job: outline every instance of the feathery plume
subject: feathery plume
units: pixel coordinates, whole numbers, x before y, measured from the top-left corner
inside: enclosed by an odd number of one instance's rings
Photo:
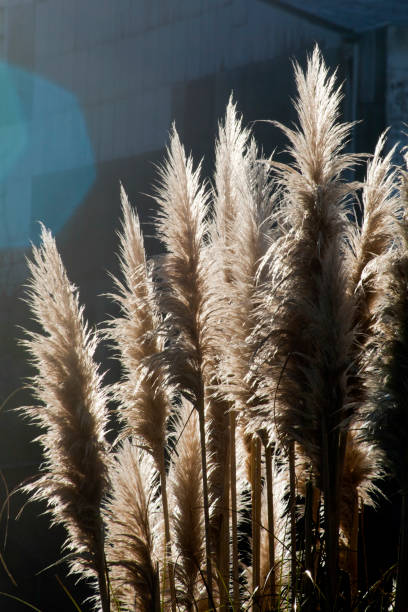
[[[399,225],[399,235],[393,246],[384,255],[376,257],[377,271],[375,278],[376,299],[371,308],[372,323],[371,325],[372,337],[369,344],[371,355],[365,361],[365,379],[368,398],[367,404],[362,411],[363,429],[369,441],[377,444],[385,451],[386,465],[399,483],[402,498],[397,575],[395,610],[405,610],[408,605],[408,589],[405,578],[408,566],[408,466],[406,451],[408,440],[407,415],[408,365],[407,359],[408,341],[408,259],[406,238],[408,234],[406,203],[407,197],[404,188],[407,183],[407,173],[402,171],[400,202],[402,206],[402,218]]]
[[[163,560],[160,549],[161,532],[160,507],[160,497],[158,489],[158,474],[151,455],[136,446],[135,441],[126,440],[118,452],[112,464],[111,472],[112,490],[110,498],[106,506],[105,516],[108,527],[108,542],[110,546],[107,554],[111,575],[112,590],[122,609],[131,612],[136,609],[147,612],[159,612],[161,608],[160,597],[159,560]]]
[[[118,304],[121,310],[121,316],[114,318],[108,331],[108,336],[115,342],[123,372],[122,380],[115,386],[115,397],[120,404],[119,416],[124,423],[123,436],[136,436],[154,458],[158,469],[161,463],[166,443],[166,423],[171,403],[169,398],[170,392],[165,370],[155,359],[153,368],[148,358],[153,358],[163,350],[164,341],[159,332],[162,323],[156,299],[151,267],[147,264],[140,224],[136,213],[132,210],[123,187],[121,188],[122,212],[123,216],[122,231],[120,235],[120,264],[123,280],[114,279],[118,291],[111,296]]]
[[[382,301],[384,284],[381,278],[388,268],[387,261],[401,232],[398,219],[400,203],[396,187],[396,171],[391,165],[395,150],[394,146],[387,155],[383,154],[386,136],[386,130],[378,140],[373,157],[368,163],[362,196],[363,216],[361,230],[358,226],[350,234],[350,247],[346,253],[350,272],[349,289],[355,298],[355,316],[356,332],[353,349],[354,359],[354,371],[351,392],[354,413],[347,437],[340,505],[341,546],[344,550],[341,561],[350,575],[352,601],[357,597],[358,541],[358,516],[363,504],[373,505],[372,493],[376,490],[374,484],[384,473],[384,456],[377,443],[365,444],[363,437],[354,435],[353,430],[359,428],[365,431],[364,417],[369,403],[372,362],[376,352],[372,334],[376,316],[383,305]]]
[[[229,320],[222,314],[229,311],[231,300],[232,267],[234,258],[232,244],[234,239],[233,232],[239,199],[245,195],[241,193],[241,173],[243,169],[243,158],[250,132],[242,128],[242,119],[238,114],[231,95],[228,103],[224,121],[219,123],[218,137],[215,148],[215,165],[213,197],[214,214],[210,229],[211,240],[208,251],[217,273],[210,276],[214,293],[217,297],[220,324],[223,330],[220,344],[214,347],[214,355],[210,363],[209,378],[213,391],[207,396],[206,417],[209,463],[209,490],[211,510],[211,531],[220,575],[219,588],[221,595],[221,610],[227,605],[228,599],[226,588],[229,583],[228,551],[229,547],[229,491],[232,487],[231,503],[232,543],[233,550],[237,551],[237,514],[235,488],[235,414],[228,414],[232,406],[222,389],[224,381],[222,372],[225,367],[222,356],[225,351],[225,337],[232,338],[233,333],[229,325]],[[238,561],[236,552],[233,557],[234,606],[239,607],[238,594]]]
[[[206,256],[203,243],[207,230],[206,217],[208,196],[200,179],[201,165],[194,170],[192,157],[187,157],[173,126],[166,162],[160,169],[160,180],[156,197],[159,207],[157,222],[158,233],[167,250],[162,266],[163,286],[161,305],[164,311],[169,314],[170,331],[169,344],[164,353],[172,376],[179,389],[197,410],[199,415],[203,489],[204,514],[206,538],[207,585],[210,602],[212,598],[211,546],[209,532],[209,508],[205,428],[204,417],[204,403],[206,392],[206,374],[209,361],[214,353],[212,349],[216,329],[212,324],[215,307],[209,287],[208,280],[211,274],[211,263]]]
[[[151,268],[147,265],[142,234],[138,217],[131,208],[122,186],[121,193],[123,220],[120,238],[120,266],[124,282],[114,279],[118,293],[112,296],[121,308],[121,315],[112,321],[108,334],[114,341],[118,349],[119,357],[123,370],[122,380],[115,386],[115,396],[119,403],[119,416],[125,425],[121,435],[136,437],[146,450],[151,453],[160,474],[166,545],[170,563],[168,567],[173,610],[175,610],[175,590],[173,568],[170,562],[171,552],[169,517],[165,463],[166,431],[167,419],[171,403],[168,377],[162,361],[157,358],[164,348],[164,340],[160,330],[162,322],[157,303]]]
[[[339,522],[337,502],[339,495],[344,459],[343,424],[350,408],[348,380],[354,334],[353,329],[354,302],[346,292],[347,277],[343,256],[347,234],[347,219],[344,199],[353,187],[342,182],[341,174],[355,162],[356,156],[341,153],[352,126],[338,122],[341,93],[335,86],[335,74],[330,77],[317,46],[308,60],[305,75],[295,63],[295,74],[299,97],[295,103],[300,127],[293,129],[280,126],[290,141],[289,151],[294,161],[292,166],[272,162],[282,187],[281,213],[286,217],[286,234],[271,249],[270,263],[272,286],[264,300],[265,314],[259,326],[268,332],[257,357],[268,365],[265,388],[260,390],[261,399],[269,398],[269,406],[275,418],[279,434],[288,440],[290,450],[296,440],[310,460],[318,485],[324,492],[326,552],[329,580],[326,594],[330,605],[334,604],[336,590],[338,529]],[[293,525],[292,550],[295,545]],[[294,565],[291,573],[297,573]],[[293,489],[290,496],[295,499]]]
[[[293,166],[270,162],[277,172],[282,187],[280,215],[284,222],[282,236],[272,244],[264,259],[264,265],[269,267],[270,284],[260,299],[259,350],[257,363],[265,362],[272,365],[271,389],[265,389],[264,396],[273,398],[273,411],[277,417],[285,419],[285,426],[280,428],[282,433],[291,430],[290,437],[298,440],[297,430],[311,450],[316,443],[306,440],[305,431],[298,418],[311,422],[305,412],[296,407],[307,384],[302,365],[312,346],[317,344],[315,333],[320,319],[325,327],[327,323],[319,314],[344,317],[346,311],[350,314],[351,307],[344,304],[343,289],[345,270],[341,258],[347,233],[347,222],[344,198],[351,188],[340,181],[340,174],[354,163],[354,156],[340,153],[351,128],[350,124],[337,124],[341,92],[334,89],[335,75],[329,76],[317,46],[303,74],[299,66],[295,63],[295,74],[299,97],[295,103],[299,118],[299,128],[294,130],[279,125],[292,143],[289,152],[294,160]],[[336,290],[337,303],[326,291]],[[277,407],[284,405],[287,419]],[[317,436],[319,419],[314,420]],[[332,273],[340,280],[330,279]],[[338,338],[344,337],[339,329]],[[293,408],[296,414],[289,414]],[[312,324],[311,316],[316,320]]]
[[[72,571],[97,577],[103,611],[109,611],[109,595],[107,587],[104,553],[104,533],[101,515],[101,501],[107,490],[108,482],[105,435],[107,422],[106,398],[93,356],[97,345],[97,335],[88,330],[83,318],[83,309],[79,306],[77,290],[68,279],[51,233],[42,227],[41,246],[33,249],[33,257],[29,264],[31,278],[29,282],[28,301],[35,320],[42,328],[42,332],[28,332],[29,339],[23,342],[30,354],[37,373],[31,380],[31,388],[40,405],[23,408],[26,415],[44,432],[37,438],[42,446],[45,459],[42,470],[43,474],[32,484],[23,487],[34,499],[46,501],[54,523],[63,525],[67,532],[65,547],[72,555],[70,563]]]
[[[203,373],[207,359],[211,352],[212,330],[210,325],[211,307],[208,288],[209,262],[205,256],[204,239],[207,229],[205,218],[207,213],[208,196],[200,180],[201,164],[193,171],[193,159],[186,156],[175,128],[172,130],[167,162],[160,169],[160,179],[156,199],[159,205],[157,224],[158,234],[168,252],[162,262],[163,286],[161,305],[164,311],[170,315],[171,328],[175,336],[167,353],[171,362],[171,374],[181,390],[194,404],[203,394]]]
[[[278,122],[272,122],[281,129],[291,143],[288,152],[293,157],[293,167],[274,162],[274,165],[284,180],[284,185],[294,197],[291,201],[292,224],[298,226],[304,221],[305,212],[315,207],[322,212],[322,222],[326,216],[337,226],[336,202],[352,189],[355,185],[344,185],[338,181],[340,175],[357,161],[359,154],[342,153],[353,124],[338,122],[340,112],[339,108],[342,97],[340,88],[336,89],[336,72],[329,76],[329,71],[325,64],[317,44],[308,60],[305,74],[295,61],[294,68],[298,96],[294,104],[298,116],[299,128],[291,129]],[[328,241],[330,236],[326,235],[321,237]],[[318,226],[315,231],[320,231],[322,226]]]
[[[178,558],[177,576],[179,581],[179,588],[178,603],[188,610],[192,610],[198,593],[199,572],[205,557],[204,526],[203,500],[202,489],[202,470],[200,456],[200,440],[198,416],[197,412],[188,402],[184,400],[177,421],[174,434],[177,443],[172,454],[172,460],[169,474],[170,496],[170,503],[172,510],[172,531]]]
[[[397,227],[397,216],[399,205],[399,200],[395,192],[396,170],[392,168],[392,159],[396,149],[396,145],[384,156],[383,152],[387,130],[380,137],[376,145],[373,157],[368,163],[366,179],[363,185],[363,220],[361,229],[358,233],[355,249],[355,261],[351,271],[351,280],[353,287],[357,287],[361,279],[363,270],[370,260],[386,252],[393,242]]]
[[[251,367],[254,352],[257,347],[258,338],[253,335],[258,326],[258,312],[256,307],[258,298],[259,287],[263,285],[270,289],[265,267],[261,267],[264,259],[279,230],[271,228],[274,224],[273,208],[277,200],[268,160],[258,159],[259,152],[253,139],[241,162],[240,179],[240,197],[236,204],[236,214],[230,248],[232,258],[230,270],[231,274],[231,282],[229,286],[230,303],[228,316],[232,339],[226,349],[225,365],[229,396],[240,412],[240,417],[249,435],[257,433],[265,440],[266,424],[256,419],[258,403],[255,391],[259,383],[256,370]],[[270,442],[275,438],[270,427]]]
[[[240,201],[245,195],[242,191],[242,180],[243,160],[250,136],[250,131],[242,127],[242,117],[239,116],[231,94],[228,104],[224,122],[219,124],[219,130],[215,150],[215,170],[214,181],[215,185],[214,198],[214,208],[216,214],[212,228],[212,243],[218,246],[218,253],[220,268],[228,283],[230,279],[230,268],[233,258],[233,254],[230,249],[234,238],[234,231],[236,222],[237,210]]]
[[[269,168],[257,159],[258,151],[255,142],[250,140],[250,131],[242,127],[242,119],[238,114],[231,97],[227,107],[224,124],[220,124],[216,152],[214,207],[214,219],[211,229],[212,242],[211,247],[212,256],[217,263],[221,274],[214,280],[220,303],[224,300],[228,314],[222,324],[224,331],[231,339],[218,348],[218,355],[224,355],[215,359],[216,373],[213,380],[214,388],[229,401],[215,401],[214,397],[210,400],[206,414],[210,455],[210,492],[219,497],[219,507],[225,505],[226,489],[225,479],[228,443],[234,448],[235,442],[235,413],[229,419],[225,417],[229,410],[241,410],[239,418],[248,420],[249,401],[253,394],[250,383],[245,383],[249,368],[251,347],[247,347],[246,340],[253,318],[253,306],[252,299],[257,276],[257,268],[260,256],[264,254],[269,213],[271,189]],[[233,546],[236,536],[236,519],[235,494],[232,498]],[[238,584],[238,567],[234,565],[234,585]],[[234,487],[236,475],[231,472],[231,486]],[[213,503],[214,510],[217,514],[218,505]],[[236,462],[231,456],[232,465]]]
[[[356,294],[357,304],[356,319],[359,328],[358,339],[360,345],[364,346],[367,340],[371,318],[372,303],[376,298],[376,283],[373,276],[378,268],[374,264],[376,258],[385,254],[392,246],[399,231],[398,224],[398,212],[400,204],[396,188],[396,170],[391,167],[392,159],[395,152],[395,145],[388,154],[383,155],[386,136],[385,131],[378,140],[372,160],[368,162],[366,179],[363,185],[363,219],[361,229],[356,227],[351,237],[351,247],[348,251],[350,275],[350,290]]]

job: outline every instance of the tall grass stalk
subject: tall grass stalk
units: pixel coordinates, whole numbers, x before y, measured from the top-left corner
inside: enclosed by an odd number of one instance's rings
[[[334,75],[329,76],[317,47],[309,59],[305,74],[295,64],[295,74],[298,91],[295,107],[298,114],[299,127],[294,129],[280,126],[290,141],[290,152],[294,161],[293,167],[273,162],[280,177],[283,193],[282,209],[287,216],[288,231],[282,242],[282,251],[275,253],[271,265],[281,267],[275,298],[279,311],[274,323],[276,341],[271,382],[276,388],[280,379],[277,401],[278,425],[282,435],[299,443],[301,452],[307,457],[322,490],[324,503],[325,552],[327,561],[328,582],[325,589],[328,609],[334,609],[337,596],[339,517],[337,502],[341,489],[344,447],[342,443],[344,419],[349,405],[348,390],[348,371],[351,361],[351,345],[353,338],[353,304],[346,294],[346,272],[342,256],[347,223],[344,199],[351,188],[341,180],[341,174],[354,163],[355,158],[341,152],[350,130],[350,125],[338,122],[341,94],[335,87]]]
[[[165,165],[160,168],[160,182],[156,198],[159,205],[157,224],[158,233],[167,251],[162,267],[163,282],[162,307],[170,316],[171,333],[169,345],[165,354],[175,384],[198,411],[200,432],[206,553],[206,582],[210,603],[213,599],[212,555],[210,534],[209,501],[205,425],[205,413],[206,379],[213,350],[214,328],[211,324],[214,308],[208,281],[211,267],[205,257],[203,241],[206,233],[207,194],[200,180],[200,166],[194,171],[192,157],[187,157],[174,127]]]
[[[260,538],[261,516],[261,446],[259,438],[254,437],[252,440],[251,457],[251,478],[252,500],[251,526],[252,538],[252,592],[254,593],[260,589]],[[254,603],[255,609],[259,608],[258,597],[254,595]]]
[[[122,314],[112,320],[107,336],[114,341],[122,367],[123,373],[121,381],[115,388],[115,396],[119,403],[118,415],[123,424],[122,437],[134,436],[139,439],[139,443],[151,453],[160,476],[165,538],[172,609],[175,612],[176,596],[172,558],[165,461],[167,420],[171,404],[171,391],[166,370],[157,358],[164,346],[161,316],[159,312],[151,268],[146,261],[143,238],[138,217],[131,208],[123,187],[121,187],[122,215],[122,231],[120,235],[120,265],[123,281],[114,278],[117,292],[111,296],[118,304]]]
[[[298,575],[297,560],[296,525],[296,479],[295,450],[294,443],[292,440],[289,444],[288,452],[289,474],[289,484],[290,488],[289,501],[290,525],[290,543],[291,565],[290,571],[291,581],[291,609],[296,611],[297,603],[297,573]]]
[[[233,282],[233,274],[234,254],[233,250],[234,232],[234,225],[237,213],[239,199],[244,196],[240,193],[240,180],[244,167],[243,157],[249,132],[242,129],[242,122],[239,118],[231,96],[227,107],[224,121],[219,124],[218,136],[215,148],[215,165],[213,199],[214,203],[213,221],[210,229],[211,237],[210,256],[217,262],[220,273],[214,280],[219,302],[224,304],[225,311],[231,307],[231,286]],[[231,497],[231,523],[233,548],[237,547],[238,537],[237,529],[238,509],[236,495],[236,461],[235,454],[236,418],[228,418],[228,412],[236,408],[227,396],[226,401],[219,403],[217,413],[214,409],[207,412],[207,420],[209,427],[209,447],[212,458],[212,481],[216,484],[218,479],[221,484],[216,491],[216,496],[220,500],[221,512],[221,526],[226,526],[225,509],[228,517],[228,502]],[[229,378],[229,368],[219,356],[215,360],[217,372],[214,376],[214,384],[216,389]],[[238,597],[238,555],[232,558],[232,570],[235,598]],[[225,450],[227,446],[227,440],[230,447],[229,457],[230,487],[222,489],[225,482],[224,474],[227,467]],[[226,318],[222,315],[223,337],[227,333],[233,343],[234,332]],[[220,577],[225,585],[229,585],[229,572],[225,573],[226,568],[222,568]],[[220,522],[216,505],[213,520]],[[216,351],[222,355],[223,351],[221,344]],[[219,430],[222,422],[225,430]],[[227,600],[224,596],[224,605]]]
[[[258,151],[254,141],[250,139],[250,132],[242,127],[242,121],[237,112],[236,107],[231,98],[228,104],[224,123],[220,124],[219,133],[216,149],[216,160],[214,205],[215,211],[211,234],[214,255],[223,273],[221,289],[227,297],[224,304],[229,313],[224,325],[231,337],[231,341],[226,349],[220,348],[224,353],[224,358],[221,362],[222,370],[221,382],[226,390],[230,410],[238,410],[238,422],[247,430],[246,439],[251,440],[253,433],[259,433],[252,425],[250,413],[257,409],[252,400],[256,383],[250,369],[252,346],[245,342],[256,324],[254,296],[258,282],[258,271],[259,263],[269,244],[271,197],[272,189],[268,167],[258,159]],[[257,561],[254,566],[253,579],[259,582],[260,506],[261,485],[258,469],[260,465],[260,449],[255,439],[256,450],[249,450],[252,465],[250,479],[254,506],[252,510],[253,555]],[[236,446],[232,436],[236,435],[235,420],[230,430],[231,446]],[[233,542],[237,539],[235,522],[232,522]],[[233,490],[232,507],[236,505],[235,495]],[[231,470],[231,482],[237,478]],[[238,573],[234,567],[234,577]]]
[[[230,468],[231,490],[231,515],[232,537],[231,556],[232,554],[232,570],[233,592],[233,605],[234,609],[240,609],[239,575],[238,540],[238,508],[237,501],[236,478],[236,447],[235,443],[236,435],[236,417],[235,412],[230,412]]]
[[[45,459],[39,479],[23,488],[36,500],[46,501],[53,523],[65,526],[67,536],[64,546],[72,555],[70,563],[73,572],[96,578],[103,612],[110,612],[108,577],[105,556],[105,539],[101,508],[102,500],[108,489],[108,460],[105,436],[107,423],[106,396],[93,356],[97,346],[97,337],[85,324],[76,289],[69,281],[54,240],[46,228],[41,229],[41,246],[33,249],[33,256],[29,264],[31,276],[28,288],[28,302],[35,321],[39,324],[41,331],[28,333],[28,338],[24,342],[37,373],[31,380],[31,388],[39,405],[22,409],[25,415],[40,427],[41,433],[37,439],[41,444]]]
[[[265,457],[266,488],[267,492],[266,500],[267,510],[268,545],[269,569],[269,577],[265,587],[266,592],[270,594],[269,605],[274,606],[276,593],[276,579],[275,556],[275,519],[274,497],[273,460],[273,456],[271,447],[267,445],[264,449]]]
[[[408,589],[405,578],[408,567],[408,539],[407,534],[408,508],[407,499],[408,483],[406,474],[408,469],[406,450],[408,431],[406,426],[407,418],[407,366],[408,329],[407,310],[408,305],[407,212],[407,172],[402,170],[399,202],[402,212],[397,226],[398,232],[386,252],[376,259],[376,273],[371,280],[376,297],[371,304],[372,328],[371,348],[373,355],[371,362],[366,363],[366,384],[368,389],[369,405],[364,414],[366,418],[365,426],[368,431],[369,439],[378,441],[385,454],[384,458],[385,464],[392,472],[400,488],[401,498],[401,510],[395,605],[395,610],[401,611],[408,606]],[[388,199],[389,204],[395,203],[395,198],[392,194]]]

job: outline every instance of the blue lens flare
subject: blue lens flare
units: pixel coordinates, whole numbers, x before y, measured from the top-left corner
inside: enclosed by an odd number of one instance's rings
[[[24,248],[32,242],[36,243],[39,235],[39,221],[43,222],[54,234],[58,233],[84,199],[96,177],[95,160],[83,112],[76,97],[65,89],[39,76],[0,61],[0,249],[20,247]]]

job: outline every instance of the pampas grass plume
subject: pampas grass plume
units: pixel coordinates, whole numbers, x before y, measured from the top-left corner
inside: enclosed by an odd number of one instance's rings
[[[160,330],[162,323],[156,299],[156,292],[152,276],[152,270],[146,260],[143,238],[138,217],[131,207],[123,187],[121,187],[122,212],[123,216],[122,229],[120,236],[120,265],[123,281],[115,279],[117,292],[111,296],[118,303],[122,314],[112,320],[107,335],[114,341],[123,372],[122,378],[115,388],[115,397],[119,403],[119,417],[125,424],[121,436],[137,436],[146,449],[153,455],[159,470],[161,465],[166,441],[166,423],[169,412],[171,391],[166,374],[161,362],[154,358],[163,350],[164,339]]]
[[[108,556],[113,594],[120,603],[121,609],[130,612],[137,610],[148,612],[157,612],[161,610],[160,593],[159,562],[165,552],[161,547],[162,535],[160,500],[158,488],[158,474],[151,455],[136,446],[135,441],[129,440],[125,441],[116,456],[111,468],[112,492],[106,507],[106,519],[108,526]]]
[[[207,386],[210,382],[208,375],[209,363],[214,355],[214,334],[216,329],[213,325],[215,306],[209,286],[211,267],[205,253],[204,242],[207,231],[206,217],[207,213],[208,194],[200,179],[201,165],[194,170],[191,156],[187,157],[176,131],[173,126],[165,164],[160,169],[160,180],[155,197],[159,205],[157,220],[158,233],[167,251],[162,265],[163,287],[161,306],[169,316],[170,333],[168,346],[165,352],[172,378],[183,395],[193,404],[199,415],[205,529],[207,578],[208,596],[212,600],[212,589],[211,548],[209,530],[209,509],[204,404]]]
[[[198,416],[197,411],[185,400],[178,415],[174,433],[174,437],[177,442],[172,454],[172,459],[169,474],[170,504],[172,511],[172,531],[179,562],[177,571],[180,593],[177,600],[181,600],[188,610],[193,609],[193,604],[199,593],[199,572],[205,557],[203,498],[202,487],[202,469],[200,457],[200,440]]]
[[[105,580],[106,575],[103,548],[103,529],[101,517],[101,503],[108,486],[107,451],[105,440],[107,421],[106,398],[94,358],[97,341],[95,333],[89,331],[83,319],[83,309],[79,306],[77,290],[70,283],[51,234],[43,226],[41,234],[41,246],[33,249],[33,257],[29,264],[31,278],[29,282],[28,301],[35,320],[42,328],[40,332],[29,332],[25,343],[37,372],[31,381],[31,389],[39,402],[37,406],[24,408],[25,414],[41,428],[42,432],[38,439],[43,449],[45,460],[40,478],[23,488],[35,499],[45,501],[56,524],[62,524],[67,530],[66,548],[71,554],[71,571],[98,577],[103,609],[107,610],[109,606]]]
[[[170,587],[172,600],[176,599],[173,572],[171,561],[171,548],[165,460],[167,420],[171,404],[171,387],[164,362],[159,357],[164,347],[164,341],[161,316],[157,305],[156,288],[153,280],[151,267],[147,264],[142,234],[138,217],[131,208],[123,187],[121,187],[123,222],[120,237],[120,265],[124,282],[114,279],[118,293],[112,296],[121,308],[121,316],[113,319],[108,334],[114,341],[118,349],[123,372],[122,379],[115,387],[115,396],[119,403],[119,415],[125,425],[121,433],[121,437],[130,436],[137,438],[139,442],[152,456],[160,475],[167,552]],[[174,612],[175,601],[171,601]]]

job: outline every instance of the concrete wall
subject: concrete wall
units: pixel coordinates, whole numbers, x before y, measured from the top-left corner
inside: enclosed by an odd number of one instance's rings
[[[147,2],[123,0],[43,0],[4,8],[6,38],[3,52],[7,61],[32,70],[77,97],[85,116],[97,161],[111,160],[161,148],[172,119],[171,105],[173,85],[273,58],[311,45],[316,38],[323,46],[336,44],[337,39],[320,28],[312,28],[301,21],[255,0],[187,0],[170,3],[157,1]],[[34,90],[32,120],[43,118],[42,130],[50,130],[56,114],[59,123],[69,123],[71,108],[63,96],[37,100]]]

